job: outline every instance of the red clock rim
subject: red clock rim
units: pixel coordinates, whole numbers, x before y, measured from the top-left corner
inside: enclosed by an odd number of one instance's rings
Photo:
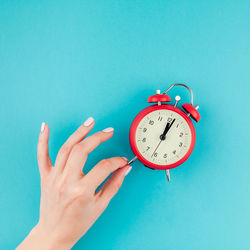
[[[131,148],[133,152],[138,158],[142,163],[151,168],[156,169],[163,170],[175,168],[183,163],[188,159],[192,152],[194,148],[195,144],[195,131],[194,126],[190,118],[180,109],[171,105],[165,104],[161,104],[163,105],[152,105],[142,110],[135,118],[132,123],[130,128],[129,139]],[[140,122],[143,118],[145,116],[149,113],[156,110],[160,110],[161,109],[165,109],[174,111],[180,115],[185,119],[189,126],[191,131],[191,143],[188,152],[178,161],[172,164],[168,165],[158,165],[150,162],[143,157],[140,153],[137,147],[135,138],[136,130]]]

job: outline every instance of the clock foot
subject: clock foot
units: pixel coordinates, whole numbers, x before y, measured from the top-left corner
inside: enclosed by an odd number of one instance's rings
[[[136,155],[135,157],[131,159],[128,163],[128,165],[129,165],[134,162],[134,161],[138,159]]]
[[[169,182],[170,182],[170,171],[168,170],[166,170],[166,175]]]

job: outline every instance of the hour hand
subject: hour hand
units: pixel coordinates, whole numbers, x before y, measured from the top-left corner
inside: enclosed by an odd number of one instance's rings
[[[161,140],[165,140],[166,139],[166,135],[169,130],[175,121],[175,119],[172,119],[174,120],[170,123],[168,122],[165,128],[163,133],[160,137]]]
[[[166,125],[166,126],[164,130],[163,134],[160,135],[160,139],[163,140],[165,140],[166,135],[169,129],[170,124],[169,121]]]

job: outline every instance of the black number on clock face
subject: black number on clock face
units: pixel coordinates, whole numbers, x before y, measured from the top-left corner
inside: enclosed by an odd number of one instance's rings
[[[165,158],[167,158],[167,154],[166,153],[162,156]]]
[[[154,123],[153,119],[152,121],[151,119],[149,122],[150,125],[153,125]]]
[[[181,132],[179,136],[179,137],[183,137],[183,133]]]
[[[143,137],[142,142],[146,142],[146,138],[144,138]]]
[[[156,151],[154,154],[154,157],[157,157],[158,153]]]
[[[179,147],[182,147],[183,143],[181,141],[179,144]]]
[[[163,117],[159,116],[158,119],[158,121],[162,121]]]
[[[143,128],[143,129],[144,134],[147,130],[147,128]]]

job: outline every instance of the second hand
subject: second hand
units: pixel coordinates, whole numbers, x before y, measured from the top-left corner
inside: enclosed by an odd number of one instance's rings
[[[152,158],[154,154],[160,145],[162,141],[161,139],[157,146],[152,155],[151,156]]]

